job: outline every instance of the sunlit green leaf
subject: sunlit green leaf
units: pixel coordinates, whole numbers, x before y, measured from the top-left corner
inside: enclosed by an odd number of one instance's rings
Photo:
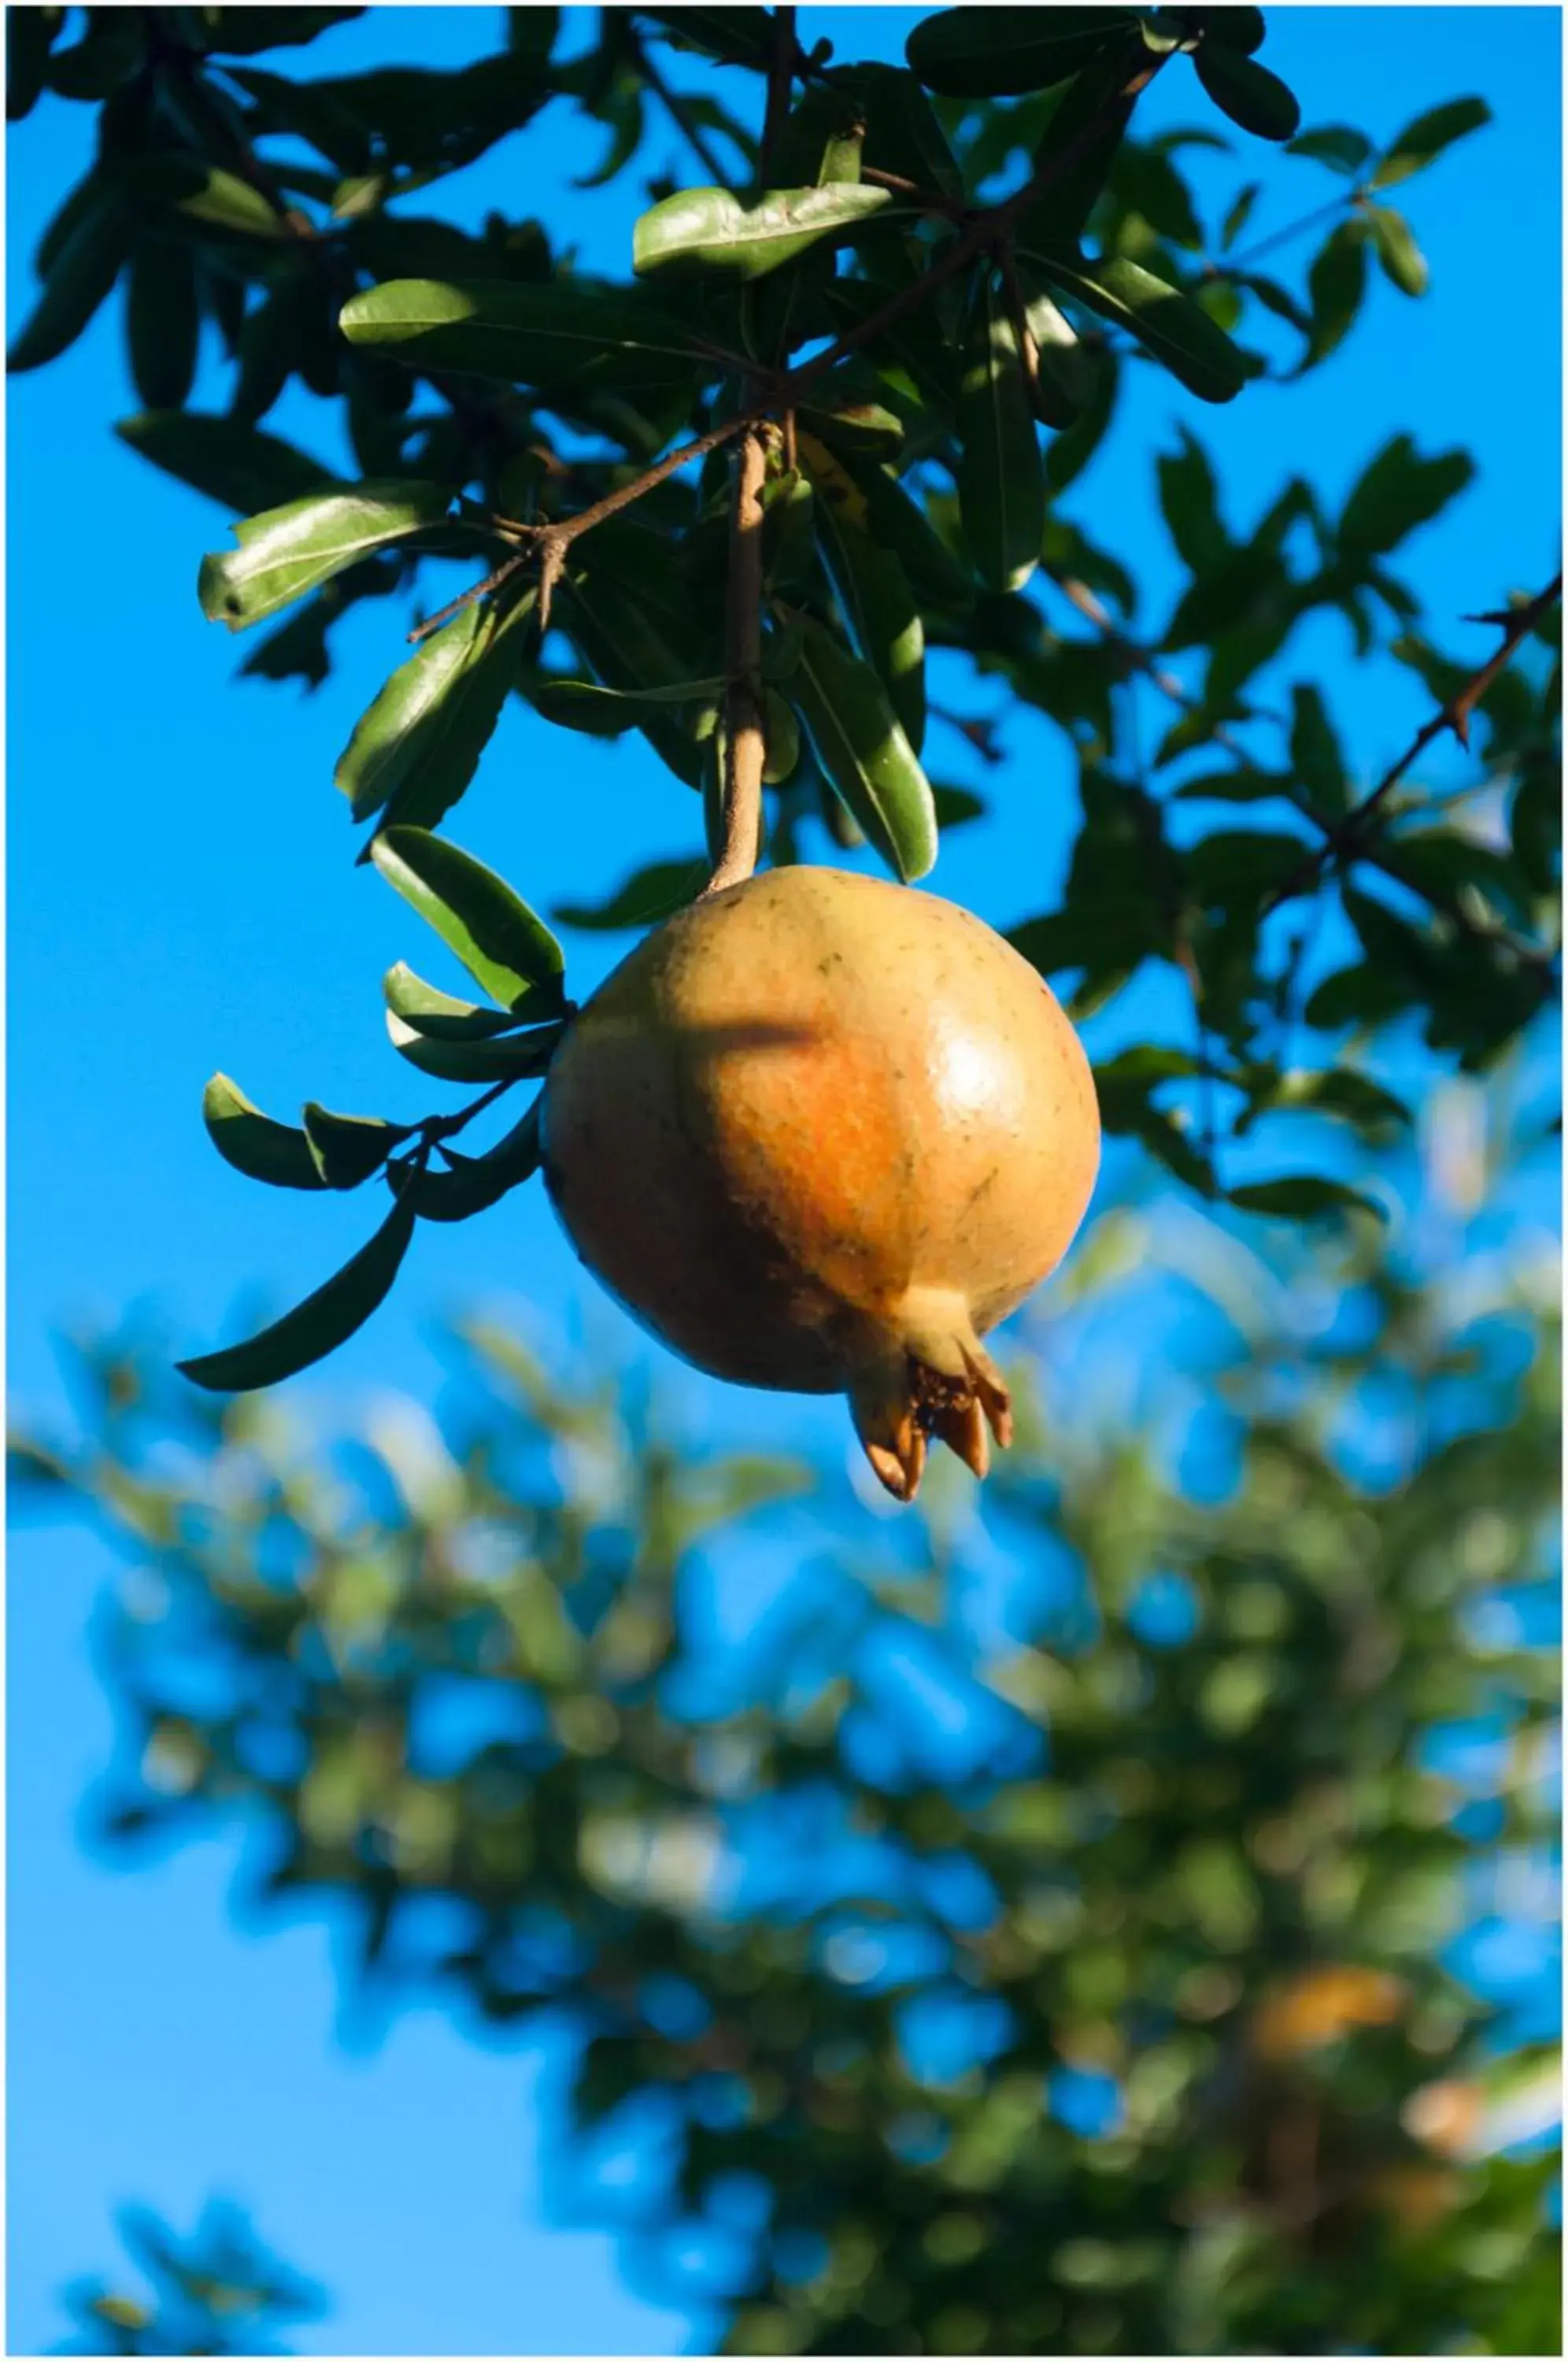
[[[204,1120],[213,1142],[226,1162],[249,1177],[278,1187],[312,1190],[326,1187],[304,1131],[279,1123],[261,1113],[226,1076],[218,1073],[206,1085],[203,1103]]]
[[[270,509],[234,526],[238,551],[210,554],[203,562],[198,585],[204,614],[237,631],[265,618],[373,552],[400,544],[439,523],[450,506],[451,493],[443,486],[407,480],[320,492]]]
[[[829,186],[769,191],[749,207],[724,188],[682,190],[640,216],[634,232],[634,270],[640,275],[697,270],[720,271],[745,281],[763,277],[825,239],[838,241],[893,203],[888,189],[839,182]]]
[[[928,872],[937,856],[937,827],[929,783],[873,669],[845,651],[822,624],[806,619],[801,663],[791,689],[823,771],[861,829],[897,876],[907,884]]]
[[[516,1010],[526,1001],[558,999],[563,962],[560,946],[547,927],[494,872],[457,846],[417,827],[403,826],[384,830],[372,841],[371,856],[381,874],[437,933],[486,992],[502,1006]]]

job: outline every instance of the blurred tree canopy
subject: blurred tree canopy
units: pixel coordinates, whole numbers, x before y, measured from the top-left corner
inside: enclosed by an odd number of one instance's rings
[[[904,69],[847,61],[797,35],[793,9],[497,10],[495,51],[461,70],[311,73],[303,51],[358,9],[9,9],[10,114],[53,97],[95,108],[98,152],[39,243],[38,300],[10,351],[12,370],[47,367],[119,286],[139,412],[118,424],[127,444],[242,520],[200,571],[204,612],[237,632],[264,625],[244,672],[317,684],[349,606],[412,596],[422,621],[342,751],[334,776],[368,857],[432,925],[485,997],[459,999],[398,964],[384,979],[391,1041],[420,1082],[486,1087],[460,1109],[348,1117],[307,1100],[300,1125],[277,1124],[218,1076],[205,1109],[219,1151],[253,1179],[298,1189],[389,1184],[394,1202],[361,1254],[266,1337],[189,1365],[211,1386],[267,1385],[331,1351],[384,1299],[420,1220],[477,1216],[536,1170],[538,1126],[525,1111],[478,1157],[450,1146],[460,1129],[544,1072],[571,1009],[561,946],[534,910],[441,834],[512,695],[562,729],[641,736],[695,799],[671,798],[669,857],[559,914],[577,928],[641,926],[695,894],[741,800],[763,799],[767,860],[869,844],[901,878],[930,868],[942,829],[974,821],[987,796],[926,772],[927,650],[955,681],[991,676],[1061,731],[1078,778],[1078,810],[1059,900],[1016,921],[1011,938],[1083,1014],[1162,969],[1189,1014],[1101,1065],[1106,1125],[1143,1143],[1187,1189],[1256,1212],[1317,1219],[1358,1202],[1350,1181],[1291,1155],[1288,1119],[1307,1107],[1374,1141],[1405,1111],[1370,1066],[1380,1037],[1415,1025],[1441,1061],[1484,1069],[1554,995],[1558,948],[1559,586],[1478,585],[1467,638],[1425,619],[1407,546],[1471,480],[1471,456],[1392,437],[1334,513],[1297,471],[1244,519],[1224,491],[1223,405],[1288,398],[1353,332],[1373,270],[1416,301],[1429,274],[1401,203],[1431,161],[1489,120],[1465,95],[1412,120],[1385,149],[1342,122],[1301,128],[1296,98],[1257,58],[1265,23],[1254,7],[950,9],[915,26]],[[550,108],[582,118],[586,185],[627,177],[646,193],[622,281],[584,273],[570,247],[570,189],[547,193],[543,215],[459,225],[419,203]],[[1160,370],[1215,410],[1215,434],[1145,455],[1128,499],[1157,501],[1185,580],[1156,613],[1122,553],[1091,539],[1073,512],[1132,370]],[[1373,777],[1296,651],[1324,616],[1341,618],[1358,664],[1417,673],[1432,715],[1402,757]],[[1004,768],[1007,724],[933,704],[933,739]],[[319,403],[322,446],[350,451],[359,480],[264,423],[290,386]],[[1422,788],[1419,757],[1446,736],[1473,746],[1475,777],[1456,794]],[[1139,100],[1161,75],[1189,94],[1193,127],[1140,137]],[[1185,170],[1203,151],[1235,157],[1226,202],[1199,205]],[[1280,1170],[1240,1179],[1226,1146],[1255,1129],[1278,1142]],[[1257,204],[1300,187],[1304,215],[1249,239]],[[216,374],[227,398],[191,407]]]
[[[212,2202],[189,2239],[180,2239],[144,2207],[125,2208],[118,2222],[127,2252],[148,2285],[147,2296],[131,2296],[104,2280],[81,2279],[65,2291],[65,2301],[80,2324],[78,2337],[54,2350],[64,2353],[135,2356],[177,2353],[212,2356],[286,2353],[273,2339],[273,2331],[324,2311],[323,2294],[264,2250],[240,2209]]]
[[[205,1109],[219,1150],[251,1178],[304,1189],[390,1184],[393,1205],[364,1253],[281,1328],[198,1373],[221,1389],[269,1383],[326,1352],[381,1301],[418,1222],[479,1214],[534,1169],[529,1112],[477,1157],[448,1147],[461,1125],[542,1072],[570,1011],[559,944],[532,909],[442,834],[511,696],[560,729],[641,735],[673,778],[668,859],[555,916],[573,927],[638,928],[698,890],[755,748],[771,862],[873,852],[904,877],[1009,788],[1010,728],[966,708],[966,683],[995,681],[1059,731],[1078,785],[1062,890],[1011,934],[1080,1016],[1154,975],[1182,996],[1179,1022],[1098,1067],[1106,1129],[1141,1143],[1168,1185],[1152,1211],[1107,1207],[1054,1291],[1050,1354],[1020,1347],[1021,1436],[977,1517],[954,1471],[899,1525],[874,1522],[831,1474],[778,1457],[692,1450],[635,1384],[547,1372],[524,1338],[475,1319],[440,1426],[410,1405],[336,1442],[298,1433],[281,1402],[197,1396],[138,1332],[82,1341],[83,1432],[15,1443],[16,1495],[105,1518],[130,1560],[99,1636],[125,1730],[102,1815],[116,1847],[243,1821],[260,1891],[351,1902],[370,1986],[440,1991],[491,2025],[564,2021],[581,2040],[560,2210],[616,2224],[645,2286],[716,2311],[738,2352],[1527,2352],[1559,2343],[1550,2159],[1530,2148],[1551,2060],[1447,1962],[1451,1937],[1531,1871],[1546,1842],[1554,1668],[1529,1618],[1550,1580],[1558,1471],[1556,1285],[1517,1251],[1474,1256],[1391,1181],[1411,1124],[1389,1045],[1415,1042],[1474,1098],[1555,994],[1560,880],[1558,585],[1478,584],[1482,625],[1428,621],[1407,546],[1470,481],[1471,458],[1392,437],[1335,513],[1290,469],[1252,516],[1226,495],[1222,403],[1275,400],[1353,335],[1373,271],[1415,301],[1428,275],[1399,191],[1486,114],[1461,94],[1380,149],[1342,122],[1301,127],[1252,8],[961,9],[923,20],[900,71],[801,47],[789,9],[499,10],[495,52],[463,70],[311,73],[302,51],[356,9],[10,8],[8,112],[61,98],[96,110],[96,158],[48,229],[12,369],[47,367],[120,288],[140,453],[242,521],[201,574],[207,613],[258,635],[246,674],[318,685],[349,607],[386,600],[389,673],[336,765],[356,840],[466,966],[480,1000],[390,972],[388,1032],[415,1079],[481,1092],[455,1112],[273,1121],[217,1077]],[[156,2302],[77,2290],[82,2335],[133,2351],[220,2351],[226,2290],[252,2338],[287,2317],[289,2287],[222,2221],[187,2247],[142,2224]],[[583,119],[586,176],[646,193],[624,281],[575,267],[569,189],[463,227],[419,202],[550,107]],[[1216,404],[1216,429],[1148,453],[1128,498],[1157,503],[1184,579],[1165,606],[1073,513],[1132,370]],[[1332,617],[1360,666],[1421,680],[1432,715],[1396,764],[1358,752],[1300,651]],[[734,640],[736,447],[764,462],[756,647]],[[1124,1339],[1155,1275],[1183,1290],[1183,1348],[1129,1371]],[[1155,74],[1187,77],[1193,127],[1142,137],[1137,101]],[[765,1617],[728,1641],[735,1599],[769,1562],[790,1570]],[[1238,166],[1223,204],[1198,204],[1187,163],[1218,143]],[[1502,1765],[1477,1796],[1441,1747],[1467,1727]],[[302,386],[320,407],[315,451],[265,423]],[[1467,783],[1436,793],[1420,758],[1442,736],[1469,747]],[[1113,1380],[1077,1382],[1098,1321],[1124,1341]],[[1235,1142],[1277,1142],[1274,1178],[1238,1180]],[[1205,1482],[1170,1449],[1204,1405]],[[1284,193],[1286,228],[1249,238],[1251,216]],[[927,770],[929,737],[980,785]]]
[[[128,1546],[128,1572],[98,1636],[124,1742],[101,1799],[101,1829],[116,1849],[244,1825],[248,1893],[348,1902],[359,1926],[359,1974],[387,2004],[431,1988],[496,2028],[545,2019],[577,2035],[573,2131],[548,2180],[562,2215],[617,2226],[634,2280],[665,2301],[715,2307],[732,2352],[1552,2352],[1557,2343],[1551,2157],[1517,2145],[1555,2118],[1555,2052],[1455,1970],[1451,1946],[1469,1919],[1506,1920],[1549,1853],[1556,1665],[1538,1614],[1551,1594],[1560,1456],[1555,1265],[1528,1232],[1491,1257],[1455,1255],[1452,1221],[1409,1224],[1397,1257],[1370,1221],[1332,1250],[1275,1228],[1270,1259],[1170,1206],[1104,1212],[1062,1282],[1050,1354],[1015,1366],[1024,1431],[985,1490],[945,1464],[917,1515],[873,1519],[801,1463],[691,1450],[637,1385],[550,1375],[517,1334],[478,1319],[464,1330],[442,1425],[401,1397],[336,1440],[309,1435],[271,1398],[211,1403],[171,1379],[157,1340],[127,1334],[83,1342],[83,1435],[13,1446],[17,1496],[93,1509]],[[1132,1426],[1127,1352],[1159,1284],[1180,1286],[1186,1354],[1159,1360]],[[1192,1424],[1195,1386],[1206,1407],[1199,1462],[1176,1481],[1170,1438]],[[1485,1738],[1479,1778],[1441,1751],[1444,1732]],[[789,1570],[757,1615],[758,1568]]]

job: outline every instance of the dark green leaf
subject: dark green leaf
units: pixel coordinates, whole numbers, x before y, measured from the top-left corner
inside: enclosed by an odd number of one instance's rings
[[[1297,684],[1292,690],[1293,719],[1289,743],[1291,760],[1297,784],[1319,811],[1332,815],[1342,814],[1348,805],[1348,784],[1342,754],[1320,692],[1312,685]]]
[[[1217,105],[1240,127],[1262,138],[1281,142],[1290,140],[1299,128],[1300,108],[1293,94],[1279,78],[1248,56],[1222,43],[1204,41],[1194,53],[1194,64],[1205,90]]]
[[[1044,277],[1092,310],[1127,330],[1181,382],[1202,399],[1220,403],[1232,399],[1245,381],[1249,367],[1236,346],[1195,302],[1126,257],[1115,257],[1097,262],[1055,254],[1032,254],[1029,260]]]
[[[127,322],[131,374],[138,395],[149,409],[179,410],[189,394],[195,369],[200,325],[194,264],[186,249],[171,245],[161,248],[144,241],[133,253],[128,282]]]
[[[346,1191],[359,1186],[381,1168],[392,1151],[411,1135],[413,1127],[396,1125],[381,1120],[339,1115],[313,1101],[305,1103],[303,1123],[312,1156],[326,1187]]]
[[[349,343],[387,348],[414,367],[445,369],[545,387],[625,383],[641,388],[687,383],[695,374],[694,334],[678,316],[655,307],[639,290],[575,277],[558,283],[399,280],[365,291],[344,305],[339,323]]]
[[[1328,126],[1300,133],[1290,141],[1286,152],[1309,158],[1347,177],[1354,177],[1372,153],[1372,144],[1362,133],[1347,127]]]
[[[1156,463],[1162,511],[1178,554],[1194,576],[1204,574],[1228,558],[1233,545],[1219,513],[1217,484],[1207,453],[1187,430],[1182,428],[1180,454],[1162,456]]]
[[[1132,9],[1106,6],[1007,7],[966,5],[922,19],[908,38],[905,53],[911,69],[927,88],[955,97],[990,97],[1027,93],[1055,84],[1091,62],[1108,47],[1137,37],[1138,18]]]
[[[389,1008],[386,1013],[387,1031],[393,1046],[406,1061],[426,1076],[462,1085],[487,1085],[498,1082],[536,1078],[545,1073],[564,1030],[558,1021],[485,1039],[456,1039],[435,1036],[420,1026],[410,1024]]]
[[[111,187],[97,185],[74,216],[68,233],[50,257],[37,304],[7,356],[7,369],[17,373],[37,368],[57,358],[82,334],[113,287],[130,248],[130,225]]]
[[[1452,101],[1420,115],[1406,127],[1384,153],[1371,175],[1369,184],[1373,188],[1388,188],[1421,171],[1452,143],[1492,122],[1491,109],[1481,97],[1473,96]]]
[[[911,72],[891,66],[867,64],[855,67],[856,85],[864,98],[866,119],[866,160],[882,171],[955,197],[963,195],[962,175],[944,131],[918,79]]]
[[[937,828],[930,785],[873,669],[845,651],[822,624],[805,620],[801,662],[791,688],[823,771],[860,828],[894,872],[906,884],[927,873],[937,856]]]
[[[1201,9],[1203,38],[1246,55],[1251,55],[1262,45],[1265,33],[1265,22],[1261,9],[1251,6],[1219,6]]]
[[[613,931],[652,926],[690,903],[701,889],[708,873],[707,862],[673,860],[646,865],[624,880],[604,901],[597,904],[564,903],[552,906],[552,916],[562,923],[587,931]]]
[[[536,1099],[517,1123],[491,1150],[473,1159],[447,1150],[451,1171],[393,1169],[392,1179],[401,1202],[410,1205],[420,1219],[447,1221],[466,1220],[497,1203],[502,1196],[530,1178],[540,1164],[540,1099]]]
[[[1230,1202],[1242,1210],[1292,1220],[1309,1220],[1356,1211],[1370,1213],[1381,1220],[1387,1220],[1386,1209],[1376,1199],[1343,1183],[1319,1175],[1299,1175],[1235,1187],[1229,1192]]]
[[[1386,276],[1406,295],[1417,298],[1426,292],[1430,279],[1428,265],[1404,217],[1391,208],[1368,204],[1363,207],[1363,216],[1370,226],[1373,243]]]
[[[390,820],[433,830],[467,789],[518,676],[521,640],[537,602],[532,585],[520,596],[472,602],[430,638],[390,678],[358,724],[336,767],[335,783],[348,799],[356,822],[387,806]]]
[[[208,1082],[203,1098],[203,1116],[211,1139],[226,1162],[249,1177],[277,1187],[311,1190],[325,1187],[304,1131],[280,1123],[263,1115],[226,1076],[218,1073]]]
[[[238,551],[210,554],[203,562],[198,586],[204,614],[237,631],[265,618],[376,550],[392,546],[439,524],[450,506],[451,493],[440,485],[401,480],[322,492],[255,514],[234,527]]]
[[[1416,453],[1411,436],[1401,433],[1386,445],[1354,485],[1340,518],[1338,535],[1342,549],[1359,556],[1381,556],[1394,549],[1416,528],[1434,517],[1471,482],[1476,469],[1468,453],[1456,449],[1424,459]]]
[[[279,209],[258,188],[234,173],[193,156],[166,151],[139,157],[125,168],[127,183],[142,220],[150,227],[173,228],[207,239],[227,237],[246,242],[290,239],[293,234]]]
[[[1050,296],[1032,286],[1025,273],[1018,273],[1024,303],[1024,321],[1035,348],[1035,374],[1031,389],[1034,411],[1043,422],[1060,431],[1071,427],[1091,404],[1099,381],[1092,359],[1080,343],[1077,333]]]
[[[115,433],[142,458],[240,516],[272,512],[334,485],[332,470],[283,440],[234,417],[166,408],[150,410],[116,423]]]
[[[6,82],[7,119],[19,120],[28,116],[44,88],[51,47],[65,22],[64,7],[12,5],[6,11]]]
[[[1004,593],[1021,589],[1039,563],[1046,500],[1032,401],[1018,337],[1006,297],[988,264],[977,272],[970,294],[957,424],[962,445],[957,478],[964,534],[979,581]]]
[[[558,999],[563,960],[559,944],[546,925],[495,873],[455,845],[415,827],[396,827],[375,837],[371,850],[376,867],[448,944],[483,989],[502,1006],[516,1010],[528,998]]]
[[[1261,183],[1249,183],[1242,189],[1227,211],[1220,233],[1220,248],[1221,252],[1229,252],[1250,219],[1261,190]]]
[[[988,809],[983,800],[972,790],[960,786],[932,782],[932,794],[939,829],[944,832],[985,817]]]
[[[1364,294],[1366,266],[1364,224],[1358,219],[1342,225],[1329,238],[1314,260],[1309,275],[1311,323],[1308,348],[1297,370],[1297,376],[1319,364],[1338,347],[1353,325]]]
[[[177,1364],[183,1375],[212,1392],[245,1392],[277,1384],[331,1353],[360,1328],[388,1295],[412,1236],[414,1218],[412,1209],[399,1203],[364,1248],[318,1290],[279,1321],[245,1343]]]
[[[766,72],[774,55],[774,29],[771,10],[757,6],[684,6],[640,11],[665,28],[669,38],[679,45],[693,47],[723,61]]]
[[[203,47],[210,52],[246,55],[277,47],[307,44],[333,27],[359,18],[367,13],[362,6],[204,6],[198,11]]]
[[[901,562],[894,552],[880,546],[867,529],[870,510],[856,480],[811,435],[801,434],[801,451],[815,487],[819,546],[856,651],[878,674],[913,750],[918,754],[923,740],[925,717],[924,637],[921,615]]]
[[[690,270],[720,271],[743,280],[759,279],[825,239],[837,243],[892,203],[890,191],[846,182],[824,187],[770,191],[748,207],[725,188],[681,190],[640,216],[634,232],[634,269],[640,276]]]

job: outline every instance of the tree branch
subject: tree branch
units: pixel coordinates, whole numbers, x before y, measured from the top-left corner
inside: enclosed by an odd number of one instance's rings
[[[761,679],[762,494],[766,470],[766,447],[761,430],[753,425],[744,436],[739,451],[731,524],[727,668],[721,844],[717,862],[704,892],[710,895],[747,879],[755,872],[760,831],[766,744]]]

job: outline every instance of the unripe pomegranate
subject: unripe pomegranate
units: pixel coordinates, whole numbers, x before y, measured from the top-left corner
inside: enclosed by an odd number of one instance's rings
[[[807,1392],[845,1391],[872,1468],[896,1497],[913,1498],[933,1432],[982,1476],[988,1463],[988,1426],[1003,1446],[1011,1436],[1008,1389],[979,1340],[1056,1266],[1084,1215],[1097,1172],[1100,1126],[1085,1053],[1050,990],[1025,960],[970,912],[922,892],[827,867],[789,866],[698,900],[644,940],[581,1010],[550,1068],[543,1106],[543,1166],[553,1200],[580,1258],[653,1332],[701,1368],[740,1384]]]

